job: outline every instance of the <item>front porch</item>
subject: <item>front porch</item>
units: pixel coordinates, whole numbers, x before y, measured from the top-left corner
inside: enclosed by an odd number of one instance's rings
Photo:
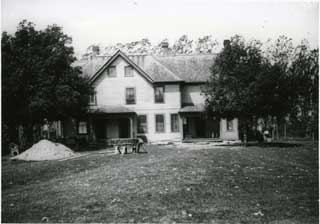
[[[113,107],[107,106],[109,107],[100,107],[94,110],[92,108],[89,112],[89,140],[93,142],[106,142],[110,139],[119,138],[134,138],[136,135],[136,130],[135,126],[136,118],[136,112],[132,111],[127,108],[120,106],[111,106]]]
[[[204,112],[203,106],[199,105],[192,106],[188,106],[184,107],[179,111],[180,117],[182,121],[182,140],[185,142],[214,141],[220,141],[220,119],[216,117],[208,117]]]

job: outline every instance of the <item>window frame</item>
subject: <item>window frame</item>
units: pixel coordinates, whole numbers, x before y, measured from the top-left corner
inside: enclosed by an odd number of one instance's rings
[[[156,85],[158,86],[154,86],[154,103],[157,104],[165,104],[165,85]],[[157,102],[156,97],[156,88],[163,88],[163,101],[161,102]]]
[[[96,92],[95,90],[94,93],[91,95],[90,93],[89,98],[89,105],[97,105],[97,101]],[[91,100],[93,97],[93,103]]]
[[[134,76],[133,72],[134,70],[132,66],[130,65],[126,66],[125,65],[125,69],[124,76],[127,77],[133,77]],[[126,71],[127,71],[128,68],[132,69],[131,70],[131,75],[127,75]]]
[[[88,135],[88,121],[83,120],[76,122],[78,123],[77,127],[77,131],[78,135]],[[85,127],[86,133],[80,133],[80,125],[81,123],[85,123]]]
[[[226,121],[226,131],[231,132],[234,130],[234,129],[233,125],[234,127],[233,122],[234,119],[227,118]],[[231,124],[231,129],[229,129],[229,124]]]
[[[172,133],[176,133],[180,132],[179,116],[179,114],[177,113],[171,113],[170,116],[170,128]],[[173,130],[173,126],[172,123],[173,125],[172,120],[173,122],[172,117],[174,115],[176,115],[177,119],[176,118],[177,124],[177,130]]]
[[[165,125],[166,127],[166,123],[165,120],[166,122],[165,114],[155,114],[155,133],[165,133],[166,132],[166,128]],[[158,131],[157,128],[157,115],[159,115],[163,116],[163,131]]]
[[[117,73],[116,66],[109,66],[107,69],[107,71],[108,77],[112,78],[117,77]],[[115,73],[115,75],[113,76],[111,76],[110,69],[114,69]]]
[[[125,90],[125,105],[135,105],[137,103],[136,98],[136,88],[134,87],[126,87]],[[134,91],[134,103],[128,103],[127,100],[127,89],[133,89]]]
[[[147,114],[138,114],[137,117],[137,134],[148,134],[148,118]],[[145,121],[146,125],[145,123],[146,128],[146,132],[142,133],[143,132],[139,132],[139,116],[145,116]]]

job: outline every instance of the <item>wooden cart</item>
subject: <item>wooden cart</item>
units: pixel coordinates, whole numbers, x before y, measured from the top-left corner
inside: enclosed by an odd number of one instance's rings
[[[140,138],[115,138],[109,140],[111,145],[114,147],[116,155],[117,154],[127,154],[128,152],[128,148],[132,148],[132,152],[139,153],[141,146],[142,148],[143,142]]]

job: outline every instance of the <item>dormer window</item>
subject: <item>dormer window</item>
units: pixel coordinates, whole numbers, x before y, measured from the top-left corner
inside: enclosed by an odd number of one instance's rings
[[[116,77],[117,73],[116,75],[116,67],[114,66],[110,66],[107,71],[108,72],[108,76],[111,77]]]
[[[133,67],[131,66],[126,66],[125,69],[125,77],[133,77]]]
[[[155,104],[156,103],[164,103],[164,86],[156,86],[154,89]]]

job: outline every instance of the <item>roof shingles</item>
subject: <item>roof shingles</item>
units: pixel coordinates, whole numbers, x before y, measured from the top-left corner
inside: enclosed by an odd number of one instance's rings
[[[166,56],[144,55],[129,55],[128,57],[131,61],[133,63],[140,67],[154,82],[179,82],[183,81],[188,82],[203,82],[207,81],[210,75],[210,67],[213,65],[215,56],[214,54],[208,54],[204,55],[188,55]],[[103,65],[107,63],[110,57],[103,57],[99,56],[88,60],[80,60],[75,62],[72,66],[78,66],[82,67],[83,75],[92,78],[99,70]]]

